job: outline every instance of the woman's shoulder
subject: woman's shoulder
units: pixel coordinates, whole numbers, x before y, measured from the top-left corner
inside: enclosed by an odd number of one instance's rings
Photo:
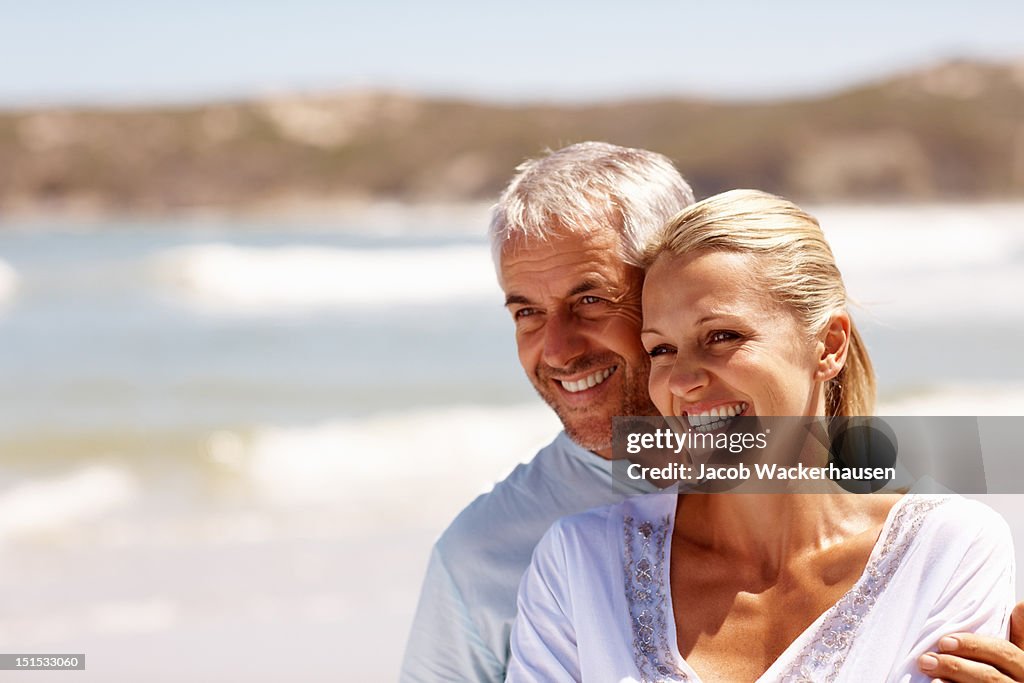
[[[574,546],[579,548],[594,547],[606,554],[608,537],[622,537],[623,533],[628,534],[630,529],[644,529],[671,525],[678,496],[668,493],[650,493],[629,497],[616,504],[602,506],[561,518],[552,525],[542,541],[542,545]]]
[[[990,507],[979,501],[954,494],[944,495],[931,495],[907,494],[903,503],[912,516],[924,516],[931,527],[945,531],[955,531],[960,533],[981,531],[994,528],[999,529],[1008,528],[1002,516]]]
[[[970,547],[1012,545],[1012,538],[1008,524],[1002,516],[984,503],[957,495],[930,495],[908,494],[895,506],[891,533],[911,539],[918,544],[927,544],[933,548],[953,552]]]
[[[674,493],[650,493],[631,496],[617,503],[598,507],[559,519],[554,525],[566,531],[579,533],[591,532],[597,528],[606,528],[608,524],[622,523],[630,519],[639,519],[658,518],[674,514],[677,498]]]

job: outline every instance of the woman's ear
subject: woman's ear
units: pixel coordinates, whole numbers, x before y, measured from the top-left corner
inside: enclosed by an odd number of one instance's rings
[[[819,381],[828,381],[837,376],[845,365],[851,334],[851,320],[846,310],[839,310],[832,314],[827,325],[819,336],[819,340],[817,345],[818,355],[816,374]]]

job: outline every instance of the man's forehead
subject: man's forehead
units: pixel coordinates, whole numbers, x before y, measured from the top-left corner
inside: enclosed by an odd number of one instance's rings
[[[525,234],[514,234],[501,244],[499,265],[503,270],[520,265],[532,265],[543,266],[546,262],[556,266],[559,262],[569,263],[588,260],[609,265],[617,265],[622,262],[618,236],[611,230],[595,230],[584,232],[559,231],[543,236]]]
[[[568,235],[551,240],[521,240],[517,243],[508,244],[501,250],[500,281],[506,294],[517,299],[531,299],[545,295],[570,296],[589,290],[615,290],[639,286],[639,270],[625,264],[620,255],[616,236]]]

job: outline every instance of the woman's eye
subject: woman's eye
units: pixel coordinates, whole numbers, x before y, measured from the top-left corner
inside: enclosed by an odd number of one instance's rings
[[[734,340],[740,338],[737,333],[730,331],[715,331],[709,335],[708,339],[710,343],[716,343]]]
[[[653,348],[648,352],[650,357],[655,357],[667,354],[672,352],[671,347],[664,345],[658,345]]]

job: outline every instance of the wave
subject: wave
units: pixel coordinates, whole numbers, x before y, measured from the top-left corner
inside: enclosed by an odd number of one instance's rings
[[[0,305],[12,298],[17,287],[19,278],[14,268],[4,261],[0,259]]]
[[[1024,321],[1024,309],[1017,303],[1017,294],[1024,285],[1024,235],[1018,227],[1024,218],[1024,210],[1018,205],[963,205],[879,207],[827,207],[816,213],[834,252],[851,298],[872,317],[887,322],[937,322],[956,318],[977,320],[996,317],[1002,320]]]
[[[122,470],[109,466],[93,465],[57,477],[20,483],[0,493],[0,543],[9,538],[72,528],[75,523],[99,517],[111,511],[127,505],[138,496],[138,484],[132,477]]]
[[[841,267],[859,271],[927,271],[945,269],[959,269],[1017,261],[1024,257],[1024,236],[1018,227],[1024,218],[1024,206],[1011,204],[983,205],[828,206],[814,211]]]
[[[202,428],[141,438],[135,429],[100,435],[85,432],[73,439],[88,445],[69,458],[59,456],[61,446],[70,440],[45,431],[19,436],[26,464],[41,459],[55,475],[31,474],[0,466],[0,548],[26,542],[44,545],[79,540],[86,532],[90,543],[171,547],[211,543],[262,543],[299,533],[303,538],[366,535],[378,530],[405,528],[441,529],[467,502],[505,476],[516,464],[528,460],[561,429],[557,419],[546,406],[538,402],[527,405],[491,406],[448,406],[289,426],[266,424],[209,430]],[[154,450],[153,440],[160,441],[162,448]]]
[[[1021,205],[824,206],[816,212],[835,253],[852,298],[871,316],[886,322],[934,322],[956,317],[975,320],[998,316],[1018,321],[1024,318],[1024,309],[1016,304],[1016,293],[1024,284],[1024,235],[1017,227],[1024,216]],[[257,314],[329,309],[364,311],[399,307],[494,302],[500,300],[488,246],[416,246],[373,249],[312,246],[249,247],[222,243],[208,243],[164,250],[152,257],[158,281],[176,300],[191,308],[221,313]]]
[[[394,500],[399,492],[423,496],[427,487],[434,491],[474,489],[482,492],[516,465],[529,459],[562,428],[552,411],[541,403],[506,407],[482,407],[460,406],[382,414],[358,420],[347,420],[306,427],[256,429],[248,443],[221,437],[220,456],[215,445],[210,454],[216,459],[236,462],[246,470],[257,491],[268,500],[285,504],[382,499]]]
[[[844,279],[848,293],[854,303],[853,312],[856,317],[859,311],[878,322],[905,328],[908,323],[938,325],[992,322],[1018,324],[1024,320],[1024,309],[1019,302],[1019,293],[1024,287],[1024,264],[993,264],[959,272],[944,269],[926,273],[895,269],[883,271],[844,269]]]
[[[550,408],[538,402],[501,406],[458,405],[380,413],[371,416],[292,426],[262,425],[213,431],[198,430],[181,437],[180,457],[145,458],[145,448],[130,446],[115,437],[100,444],[76,467],[59,476],[8,481],[0,490],[0,540],[76,532],[84,522],[125,520],[125,515],[109,516],[125,509],[175,519],[160,542],[181,543],[183,537],[265,540],[281,533],[275,511],[294,511],[305,520],[317,510],[331,510],[330,518],[319,523],[325,532],[366,533],[376,525],[442,527],[474,496],[489,489],[519,463],[527,461],[562,428]],[[1024,385],[969,384],[932,387],[887,397],[878,407],[878,415],[1024,415]],[[177,489],[183,480],[192,489],[215,485],[222,491],[244,492],[253,507],[236,515],[213,514]],[[117,465],[87,460],[115,451],[129,455]],[[50,435],[26,436],[23,441],[39,441],[38,452],[53,452]],[[137,526],[138,537],[154,537],[150,527]]]
[[[1018,293],[1024,285],[1024,235],[1018,227],[1024,218],[1024,209],[1018,205],[991,205],[971,206],[829,207],[816,212],[843,274],[849,294],[869,316],[886,323],[931,323],[964,318],[976,319],[996,316],[1003,322],[1024,320],[1024,309],[1017,303]]]
[[[328,309],[371,309],[429,304],[493,302],[501,299],[487,246],[414,247],[398,249],[352,249],[307,246],[265,247],[241,247],[220,242],[168,249],[152,257],[158,282],[170,290],[175,298],[192,307],[219,312],[252,313]]]
[[[1024,385],[988,385],[982,384],[960,385],[952,384],[932,387],[889,397],[881,402],[876,411],[877,415],[912,416],[1024,416]]]

